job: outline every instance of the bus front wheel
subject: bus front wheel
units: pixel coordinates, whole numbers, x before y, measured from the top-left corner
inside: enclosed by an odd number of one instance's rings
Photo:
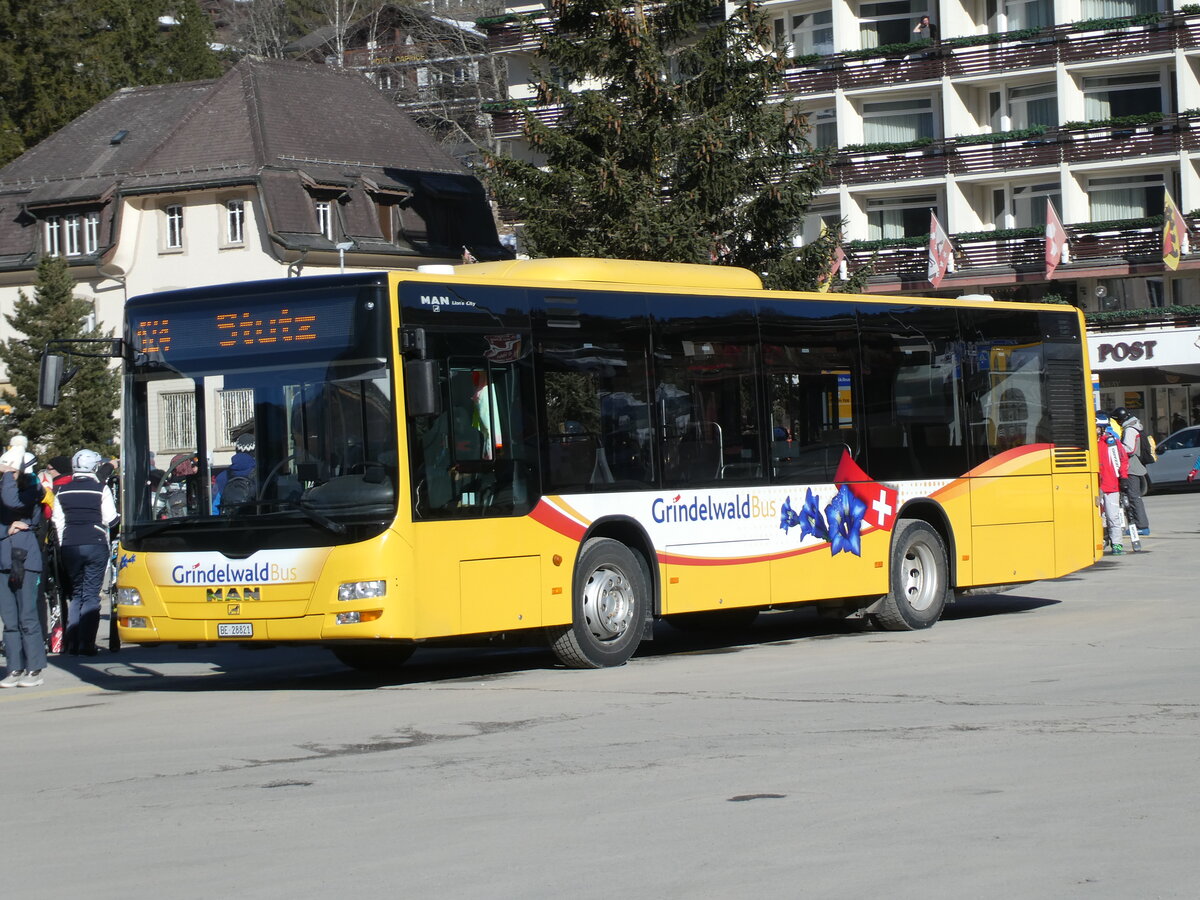
[[[643,565],[635,553],[618,541],[605,538],[592,538],[584,544],[578,557],[574,579],[572,624],[547,629],[551,649],[562,664],[571,668],[596,668],[622,665],[632,656],[641,640],[649,595],[649,581]]]
[[[886,630],[898,631],[928,628],[940,618],[946,602],[949,589],[947,553],[941,535],[930,525],[922,520],[906,519],[898,523],[892,540],[890,575],[890,591],[874,615],[878,624]]]

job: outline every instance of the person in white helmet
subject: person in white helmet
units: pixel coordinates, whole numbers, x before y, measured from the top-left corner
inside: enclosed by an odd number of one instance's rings
[[[73,479],[57,488],[52,517],[58,538],[63,566],[71,589],[64,646],[67,654],[92,656],[97,653],[96,639],[100,617],[100,591],[110,551],[109,529],[116,523],[118,516],[114,500],[109,488],[100,482],[96,473],[103,459],[96,451],[85,449],[77,452],[72,459]]]

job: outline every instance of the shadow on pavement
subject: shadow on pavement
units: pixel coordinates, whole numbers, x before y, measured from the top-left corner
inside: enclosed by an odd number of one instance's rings
[[[186,692],[199,691],[356,690],[462,681],[491,681],[533,670],[558,668],[557,662],[546,647],[499,643],[463,648],[422,647],[392,674],[363,673],[346,667],[324,648],[303,646],[241,645],[127,646],[117,653],[102,651],[97,657],[52,656],[49,665],[97,689],[115,692],[148,691]],[[763,612],[751,626],[702,632],[680,630],[666,623],[656,623],[654,640],[644,642],[634,659],[667,661],[671,656],[734,653],[760,646],[811,640],[828,640],[883,633],[865,621],[820,616],[815,609]],[[1060,601],[1009,594],[987,594],[964,598],[947,607],[943,619],[956,620],[1025,613]]]

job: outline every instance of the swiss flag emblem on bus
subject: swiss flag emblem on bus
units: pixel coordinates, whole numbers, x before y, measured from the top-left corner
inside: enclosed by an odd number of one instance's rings
[[[872,480],[868,474],[855,463],[848,451],[844,451],[836,471],[834,480],[836,484],[845,484],[854,495],[866,504],[866,511],[863,517],[863,524],[888,530],[892,528],[896,517],[898,505],[898,492],[894,489]]]

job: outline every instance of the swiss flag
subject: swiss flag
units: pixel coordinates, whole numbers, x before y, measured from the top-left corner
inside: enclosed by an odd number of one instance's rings
[[[1045,245],[1046,278],[1051,278],[1060,262],[1064,263],[1069,262],[1068,237],[1051,201],[1047,199]]]
[[[898,491],[874,481],[854,461],[847,450],[843,450],[843,454],[835,474],[835,483],[846,485],[852,493],[866,504],[867,510],[863,518],[864,525],[890,530],[896,518],[898,506]]]

